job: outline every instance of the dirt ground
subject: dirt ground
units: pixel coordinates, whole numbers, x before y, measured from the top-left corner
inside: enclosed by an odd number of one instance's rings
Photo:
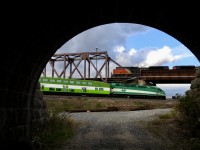
[[[200,149],[200,139],[192,136],[191,134],[190,127],[184,124],[180,117],[176,115],[173,116],[167,115],[148,122],[138,122],[138,123],[127,121],[127,123],[123,122],[113,123],[113,121],[109,122],[108,116],[106,114],[104,121],[102,117],[96,119],[92,116],[94,120],[90,120],[89,124],[87,123],[82,127],[78,129],[78,137],[74,137],[75,139],[75,143],[71,142],[67,144],[68,149],[77,149],[83,146],[84,148],[84,143],[88,146],[86,141],[81,141],[83,138],[87,138],[87,136],[92,135],[97,132],[106,134],[106,136],[112,136],[111,132],[112,133],[118,135],[111,138],[99,138],[96,134],[93,136],[97,136],[96,143],[95,145],[94,138],[91,138],[91,144],[89,149],[98,149],[98,146],[103,147],[107,150],[114,146],[119,146],[114,149],[123,149],[123,145],[130,149],[138,144],[130,143],[126,145],[126,141],[124,139],[126,135],[130,135],[129,128],[134,130],[130,130],[130,132],[135,132],[131,137],[135,134],[137,136],[132,139],[142,138],[144,142],[148,144],[150,146],[144,147],[143,146],[144,143],[140,142],[138,149],[167,149],[169,148],[173,150],[195,150]],[[96,111],[109,108],[114,108],[118,117],[119,113],[123,113],[130,112],[138,110],[143,110],[164,109],[168,108],[175,109],[178,103],[178,100],[172,99],[163,100],[147,99],[140,99],[120,98],[98,97],[91,97],[69,96],[44,95],[44,99],[47,103],[47,108],[57,110],[58,112],[62,112],[73,113],[78,114],[82,111],[88,111],[82,113],[93,114],[91,110],[96,110],[95,114],[100,112]],[[98,132],[96,129],[100,120],[102,122]],[[152,137],[153,141],[152,142],[151,138],[145,142],[147,134]],[[115,117],[114,122],[126,118],[125,116],[117,119]],[[119,143],[112,142],[111,139],[117,140]],[[140,133],[144,134],[144,136],[140,137]],[[155,148],[155,143],[159,144]],[[138,129],[142,132],[139,132],[135,129]],[[79,147],[77,147],[77,144],[80,144]],[[120,130],[116,128],[121,127]],[[91,124],[92,121],[95,125]],[[111,127],[110,124],[114,124]],[[164,147],[166,144],[168,147]],[[121,134],[124,136],[119,136]],[[114,138],[119,137],[119,139]],[[84,142],[82,143],[77,143],[79,142]],[[113,120],[113,117],[110,118]],[[106,124],[105,121],[108,121]],[[131,126],[134,125],[134,128]],[[127,129],[125,132],[124,129]],[[120,134],[118,131],[121,131]],[[97,131],[93,132],[95,130]]]
[[[148,121],[158,117],[159,114],[169,113],[172,110],[169,108],[165,109],[142,110],[138,111],[104,112],[91,112],[71,113],[70,116],[75,120],[81,122],[80,126],[77,130],[73,138],[67,141],[63,147],[63,150],[83,150],[81,149],[88,150],[144,150],[148,149],[157,150],[167,150],[171,149],[173,142],[167,139],[168,140],[161,139],[154,135],[141,125],[140,121],[148,122]],[[170,147],[165,145],[171,143]]]
[[[57,106],[64,107],[62,108],[66,111],[74,112],[87,111],[109,111],[107,110],[113,111],[111,110],[120,111],[143,110],[149,109],[164,108],[170,108],[175,106],[178,102],[177,100],[171,99],[164,100],[148,99],[122,98],[102,97],[94,97],[74,96],[66,96],[48,95],[44,95],[44,99],[46,102],[49,108]]]

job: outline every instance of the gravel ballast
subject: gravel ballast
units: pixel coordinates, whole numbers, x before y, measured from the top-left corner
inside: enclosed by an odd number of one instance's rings
[[[67,114],[76,121],[82,122],[80,126],[77,130],[73,138],[67,141],[63,149],[72,150],[158,150],[162,149],[163,150],[167,149],[167,146],[165,145],[166,141],[162,141],[162,140],[153,135],[142,127],[141,122],[147,122],[153,120],[161,114],[165,114],[171,112],[170,108],[165,109],[160,109],[146,110],[134,111],[100,112],[91,112],[73,113]]]

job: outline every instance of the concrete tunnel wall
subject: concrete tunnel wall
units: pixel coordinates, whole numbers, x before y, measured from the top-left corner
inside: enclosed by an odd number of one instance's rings
[[[24,143],[30,143],[31,139],[30,133],[32,120],[33,120],[32,115],[34,109],[35,91],[40,74],[51,56],[66,42],[73,37],[82,32],[96,26],[111,23],[136,23],[149,26],[160,30],[172,36],[178,40],[191,50],[194,55],[200,60],[200,45],[199,38],[200,32],[198,20],[200,11],[196,2],[181,2],[181,4],[172,0],[169,0],[165,2],[149,1],[144,0],[138,1],[134,0],[125,2],[116,0],[109,3],[103,1],[97,2],[80,2],[77,10],[77,4],[72,2],[68,8],[60,9],[53,11],[51,7],[36,7],[16,7],[11,13],[4,15],[2,12],[1,37],[2,35],[1,48],[1,78],[0,91],[1,95],[0,106],[0,149],[7,147],[21,147],[26,145]],[[72,6],[76,8],[75,10]]]

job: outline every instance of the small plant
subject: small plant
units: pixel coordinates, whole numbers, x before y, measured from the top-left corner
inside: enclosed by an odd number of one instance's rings
[[[178,93],[176,93],[173,97],[172,95],[172,99],[178,99],[182,97],[184,95],[182,95]]]
[[[44,127],[42,128],[36,128],[38,129],[34,132],[33,141],[36,149],[40,150],[43,149],[53,150],[54,149],[59,147],[57,146],[62,146],[62,145],[68,138],[72,137],[74,131],[72,125],[73,125],[73,121],[70,118],[70,117],[65,114],[66,115],[60,115],[56,113],[48,113],[46,120],[47,120]]]
[[[162,119],[169,119],[173,117],[174,117],[172,113],[166,113],[168,114],[163,114],[159,115],[159,118]]]
[[[188,93],[186,91],[186,95],[179,98],[179,103],[178,108],[182,113],[186,115],[191,122],[195,122],[198,121],[200,109],[199,105],[200,101],[200,98],[198,98],[193,95],[192,96]]]
[[[100,108],[104,108],[106,106],[102,103],[98,102],[95,104],[95,106],[97,109]]]
[[[157,117],[160,117],[156,119],[151,122],[153,125],[158,125],[163,124],[169,122],[171,121],[169,120],[173,120],[176,116],[176,112],[177,111],[173,110],[169,113],[163,114],[161,114]]]

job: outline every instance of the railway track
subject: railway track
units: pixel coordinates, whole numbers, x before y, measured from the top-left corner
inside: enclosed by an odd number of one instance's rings
[[[62,94],[49,93],[47,94],[43,94],[43,97],[48,98],[48,97],[51,98],[55,98],[55,100],[58,99],[84,99],[99,100],[122,100],[126,101],[127,100],[142,101],[164,101],[162,102],[176,101],[176,100],[169,98],[171,99],[164,99],[166,100],[161,99],[151,98],[135,97],[117,97],[107,96],[103,96],[89,95],[91,96],[85,95],[67,95],[62,93]]]

